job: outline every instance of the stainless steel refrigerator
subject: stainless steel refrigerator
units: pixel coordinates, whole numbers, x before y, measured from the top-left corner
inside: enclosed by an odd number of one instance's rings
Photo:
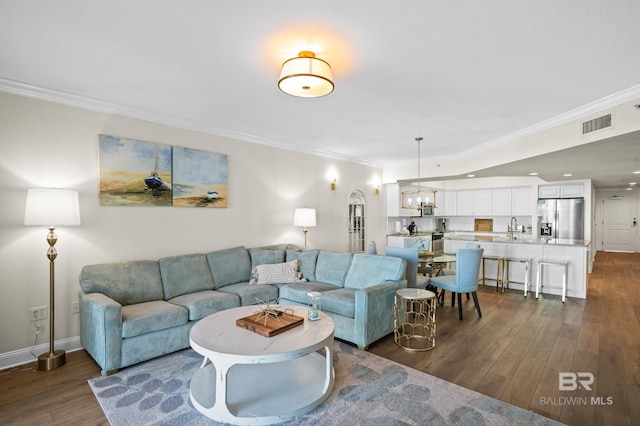
[[[561,199],[538,199],[537,205],[538,211],[538,218],[539,236],[542,238],[565,239],[584,239],[584,198],[563,198]]]

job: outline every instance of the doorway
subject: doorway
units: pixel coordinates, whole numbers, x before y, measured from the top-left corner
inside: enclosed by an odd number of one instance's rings
[[[639,208],[638,195],[621,195],[617,194],[609,195],[605,194],[602,201],[603,211],[602,226],[603,224],[602,246],[604,251],[638,252],[638,224],[637,226]]]
[[[355,190],[350,194],[349,201],[349,251],[353,253],[358,252],[364,252],[366,244],[365,209],[365,201],[364,194],[359,190]]]

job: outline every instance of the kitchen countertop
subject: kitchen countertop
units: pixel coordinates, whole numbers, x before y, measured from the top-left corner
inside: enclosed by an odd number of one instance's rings
[[[403,237],[408,237],[406,238],[415,237],[430,236],[433,234],[442,234],[442,232],[433,230],[434,231],[429,231],[419,232],[411,234],[405,233],[406,234],[398,233],[389,234],[386,236]]]
[[[505,236],[491,235],[476,235],[471,233],[465,234],[446,234],[445,232],[444,239],[462,241],[475,241],[498,242],[516,244],[548,245],[559,246],[563,246],[586,247],[590,244],[590,240],[566,239],[545,239],[531,236],[527,234],[522,235],[517,234],[516,239],[511,239]]]

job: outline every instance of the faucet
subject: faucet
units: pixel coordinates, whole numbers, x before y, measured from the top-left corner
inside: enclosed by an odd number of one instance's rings
[[[510,231],[510,237],[512,241],[514,238],[514,230],[517,230],[518,228],[516,216],[511,218]]]

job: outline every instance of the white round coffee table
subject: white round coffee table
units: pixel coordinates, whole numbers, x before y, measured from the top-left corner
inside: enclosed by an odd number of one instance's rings
[[[303,324],[272,337],[265,337],[236,325],[236,320],[259,311],[259,306],[247,306],[225,310],[211,315],[201,320],[193,326],[190,332],[190,342],[193,349],[204,357],[202,365],[196,372],[191,382],[190,397],[195,408],[204,415],[218,421],[236,424],[267,424],[280,422],[310,411],[326,400],[333,389],[335,376],[332,360],[333,355],[334,321],[322,312],[320,321],[308,321],[306,307],[282,305],[278,309],[292,309],[295,315],[305,318]]]

